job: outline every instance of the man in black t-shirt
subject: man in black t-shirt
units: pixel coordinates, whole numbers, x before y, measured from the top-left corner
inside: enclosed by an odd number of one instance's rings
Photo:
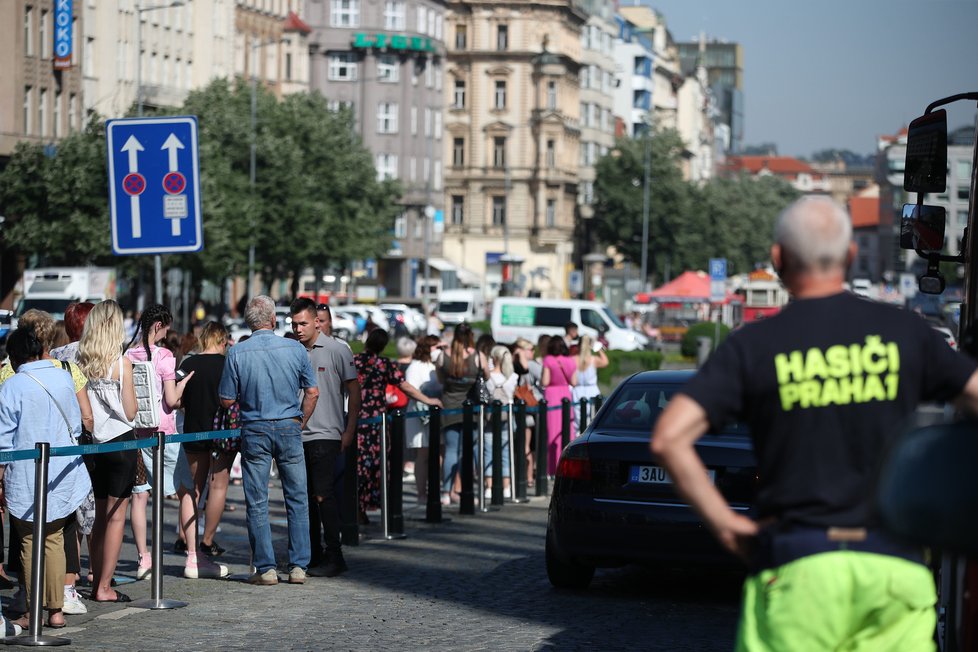
[[[738,636],[738,650],[850,649],[858,641],[867,649],[932,649],[936,617],[934,584],[918,550],[892,539],[879,529],[872,503],[879,462],[921,401],[958,399],[967,410],[978,411],[978,375],[973,362],[950,349],[939,334],[914,314],[844,292],[845,272],[855,253],[848,214],[830,199],[813,197],[797,201],[778,218],[771,259],[794,300],[774,317],[735,331],[659,417],[650,445],[675,481],[677,491],[695,508],[723,545],[750,563]],[[733,511],[713,485],[693,445],[706,432],[736,420],[750,425],[758,461],[757,522]]]

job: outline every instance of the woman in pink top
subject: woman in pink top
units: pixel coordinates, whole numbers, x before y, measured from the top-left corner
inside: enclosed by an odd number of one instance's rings
[[[560,337],[552,337],[547,346],[547,355],[543,358],[541,384],[544,388],[544,395],[549,407],[559,407],[564,398],[572,399],[572,387],[577,383],[577,366],[575,358],[571,357],[564,339]],[[562,447],[562,417],[560,409],[547,412],[548,440],[547,460],[548,466],[548,475],[553,476],[555,474]],[[573,420],[570,425],[569,438],[574,439],[574,425]]]

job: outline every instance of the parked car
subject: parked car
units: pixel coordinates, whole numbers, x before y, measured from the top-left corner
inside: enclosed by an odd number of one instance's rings
[[[956,350],[958,349],[958,345],[955,337],[950,329],[944,326],[936,326],[936,325],[932,327],[940,333],[948,344],[952,349]]]
[[[558,463],[550,506],[546,539],[546,569],[551,583],[558,588],[585,588],[590,582],[597,567],[612,567],[629,563],[650,564],[660,562],[733,566],[741,563],[718,544],[694,511],[675,492],[669,475],[652,457],[648,443],[654,422],[670,399],[692,377],[693,371],[653,371],[634,374],[615,389],[586,430],[565,448]],[[714,483],[737,512],[751,513],[755,487],[756,463],[747,429],[733,425],[717,433],[705,435],[695,446]]]
[[[345,341],[349,341],[356,337],[358,331],[355,321],[348,316],[334,311],[332,313],[332,334],[336,337]]]
[[[494,339],[501,344],[511,344],[521,337],[535,343],[542,334],[564,336],[566,323],[572,322],[578,325],[580,334],[604,340],[609,349],[631,351],[645,349],[650,345],[647,337],[626,327],[606,304],[593,301],[508,297],[500,297],[493,301],[491,316],[491,328]]]
[[[380,304],[380,309],[382,309],[387,316],[393,335],[397,337],[406,335],[412,337],[416,337],[425,332],[427,323],[425,317],[418,311],[405,304]]]
[[[358,322],[358,334],[362,334],[366,328],[367,321],[371,321],[376,325],[386,330],[390,331],[390,327],[389,320],[385,312],[375,305],[363,304],[343,304],[335,306],[335,310],[354,317],[355,321]],[[359,325],[362,319],[362,326]]]

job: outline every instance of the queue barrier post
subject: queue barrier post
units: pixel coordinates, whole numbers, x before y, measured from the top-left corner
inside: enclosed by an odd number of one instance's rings
[[[165,501],[163,487],[165,435],[161,432],[156,432],[156,444],[153,449],[153,521],[152,554],[153,570],[151,576],[151,597],[137,600],[130,603],[131,607],[157,610],[179,608],[187,606],[187,602],[163,598],[163,510]]]
[[[578,433],[579,435],[587,427],[589,419],[588,409],[589,407],[587,398],[582,397],[579,402],[579,410]]]
[[[475,511],[473,488],[473,469],[474,465],[473,454],[474,405],[469,399],[463,402],[463,414],[460,458],[458,469],[461,485],[459,513],[465,515],[473,515]]]
[[[343,546],[358,546],[360,542],[358,518],[359,507],[358,502],[358,476],[357,472],[359,451],[358,434],[354,433],[352,441],[344,453],[344,463],[342,475],[342,489],[340,501],[341,538]]]
[[[388,540],[405,538],[404,529],[403,504],[403,477],[404,455],[405,421],[405,412],[397,408],[390,417],[388,430],[389,452],[388,456],[389,466],[384,466],[382,471],[387,483],[384,517],[385,523],[385,536]]]
[[[563,398],[561,401],[561,450],[567,447],[570,441],[571,411],[571,401],[567,398]]]
[[[477,500],[480,512],[488,512],[489,510],[485,498],[485,491],[486,483],[485,472],[486,468],[485,459],[485,445],[486,405],[480,401],[477,405],[479,414],[478,419],[478,443],[474,454],[476,461],[476,483],[478,488],[474,498]]]
[[[429,410],[429,422],[428,426],[429,436],[428,448],[427,491],[426,514],[425,519],[426,523],[442,523],[442,507],[440,498],[441,490],[440,458],[441,440],[441,408],[432,405]]]
[[[514,404],[515,410],[515,424],[514,431],[511,435],[511,455],[515,459],[513,484],[514,490],[513,494],[515,503],[527,502],[527,468],[526,445],[526,402],[517,398]]]
[[[593,404],[594,406],[593,413],[595,416],[602,406],[603,402],[603,396],[599,395],[593,398]]]
[[[549,493],[548,480],[548,450],[549,446],[548,411],[548,404],[546,399],[541,399],[538,404],[537,422],[536,467],[536,477],[535,482],[536,496],[545,496]]]
[[[492,455],[492,468],[491,477],[492,481],[491,498],[491,504],[495,507],[500,507],[504,504],[503,491],[503,485],[504,469],[502,461],[503,453],[501,409],[503,404],[498,399],[493,401],[490,413],[492,441],[491,445]]]
[[[33,532],[31,578],[30,576],[31,598],[28,632],[3,642],[9,644],[27,646],[57,646],[70,644],[70,639],[42,634],[42,609],[44,601],[45,528],[47,517],[47,500],[48,466],[50,455],[50,442],[38,442],[35,446],[38,453],[35,463],[35,483]]]

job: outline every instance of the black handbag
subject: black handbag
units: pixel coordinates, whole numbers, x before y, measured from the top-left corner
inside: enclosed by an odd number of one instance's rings
[[[486,380],[482,371],[481,362],[481,357],[478,352],[474,353],[477,357],[477,367],[478,371],[475,381],[467,393],[466,397],[470,402],[486,405],[492,403],[492,396],[487,386]]]

